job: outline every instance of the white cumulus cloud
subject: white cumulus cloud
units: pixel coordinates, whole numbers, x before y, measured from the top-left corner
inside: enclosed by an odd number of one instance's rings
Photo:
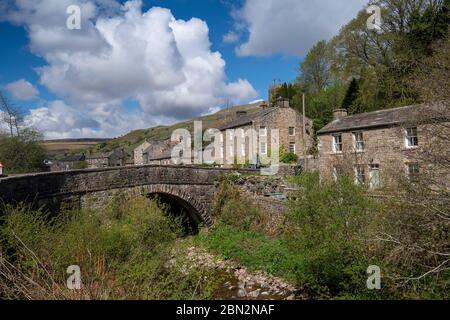
[[[237,29],[244,29],[248,35],[248,39],[236,48],[236,53],[241,56],[265,56],[275,54],[279,54],[299,56],[304,56],[310,47],[320,40],[327,40],[337,33],[342,26],[356,16],[357,12],[362,9],[369,0],[319,0],[315,1],[307,0],[245,0],[243,7],[233,12],[236,22]]]
[[[29,32],[31,50],[46,60],[48,64],[38,69],[41,84],[63,99],[70,108],[77,111],[75,118],[90,117],[99,125],[94,129],[85,122],[73,121],[66,124],[65,128],[79,135],[84,128],[90,133],[100,133],[107,136],[135,128],[149,127],[155,123],[162,123],[189,118],[206,112],[228,100],[238,103],[257,97],[257,92],[245,78],[230,83],[225,75],[226,64],[220,53],[211,51],[208,25],[196,17],[187,21],[176,19],[169,9],[155,7],[143,12],[140,0],[129,1],[122,5],[106,0],[39,0],[35,1],[7,0],[9,4],[2,18],[14,23],[26,25]],[[66,25],[66,7],[73,4],[81,6],[81,30],[67,30]],[[39,117],[47,113],[49,119],[64,118],[63,106],[60,102],[44,109],[33,110],[30,117]],[[55,121],[48,120],[41,127],[52,133],[65,132],[63,126],[57,126]],[[123,106],[124,101],[136,100],[141,108],[131,111]],[[147,123],[136,119],[146,119]]]
[[[21,100],[31,100],[37,97],[39,93],[37,89],[29,82],[24,79],[21,79],[16,81],[9,83],[5,86],[8,91],[12,94],[14,98]]]

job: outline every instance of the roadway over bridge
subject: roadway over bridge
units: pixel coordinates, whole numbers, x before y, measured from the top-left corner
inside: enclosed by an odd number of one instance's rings
[[[211,215],[211,207],[215,192],[215,183],[222,176],[235,172],[237,170],[184,166],[169,166],[148,165],[144,166],[136,166],[43,173],[30,174],[4,178],[0,179],[0,199],[5,203],[15,204],[21,202],[30,203],[37,207],[46,206],[50,207],[54,206],[59,208],[63,203],[69,203],[76,204],[79,208],[107,203],[110,199],[119,194],[156,196],[185,210],[189,216],[196,224],[202,223],[208,227],[213,225],[214,219]]]

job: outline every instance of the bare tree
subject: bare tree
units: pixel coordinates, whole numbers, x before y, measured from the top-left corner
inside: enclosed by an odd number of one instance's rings
[[[5,122],[9,129],[11,137],[14,137],[15,133],[18,137],[20,134],[20,130],[19,128],[21,123],[23,122],[24,116],[23,110],[19,107],[10,102],[7,96],[0,90],[0,111],[2,111],[2,121]]]

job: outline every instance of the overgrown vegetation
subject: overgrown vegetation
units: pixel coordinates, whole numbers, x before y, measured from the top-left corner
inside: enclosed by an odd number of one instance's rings
[[[364,9],[351,21],[330,41],[320,41],[313,46],[300,64],[298,78],[294,83],[282,85],[276,95],[288,98],[295,107],[301,107],[302,92],[307,94],[307,116],[314,120],[315,130],[320,129],[332,119],[332,110],[340,106],[347,108],[350,114],[359,113],[423,102],[449,100],[449,56],[448,52],[449,42],[448,34],[450,1],[446,0],[423,1],[419,0],[374,0],[368,2],[381,8],[382,21],[381,30],[369,30],[366,23],[370,15]]]
[[[43,162],[45,158],[45,151],[41,143],[43,137],[37,132],[30,129],[25,129],[20,131],[20,135],[16,136],[0,136],[0,160],[4,166],[6,174],[17,173],[25,173],[42,171],[44,167]]]
[[[0,161],[4,167],[4,174],[13,173],[25,173],[42,171],[43,167],[43,162],[45,158],[45,151],[42,145],[42,135],[34,129],[26,126],[24,120],[25,113],[23,109],[10,101],[9,97],[0,90],[0,128],[5,127],[8,129],[6,133],[0,130]]]
[[[326,298],[375,299],[397,299],[410,298],[449,299],[449,294],[448,241],[449,223],[428,224],[432,219],[418,206],[401,201],[376,200],[369,196],[365,187],[355,185],[353,179],[344,177],[335,182],[320,184],[318,174],[305,174],[293,179],[300,189],[290,201],[288,213],[280,234],[270,235],[264,231],[265,218],[250,201],[241,196],[230,180],[223,182],[214,211],[218,219],[216,228],[201,239],[203,244],[220,253],[226,258],[238,260],[250,268],[266,271],[293,281],[300,287],[312,289],[318,297]],[[367,270],[373,264],[382,269],[382,290],[368,290],[366,282],[368,277]]]
[[[0,266],[0,290],[2,298],[11,299],[200,299],[211,298],[215,287],[213,271],[193,269],[185,269],[167,266],[177,239],[183,232],[179,219],[171,218],[159,207],[157,203],[146,198],[138,198],[131,200],[114,200],[105,210],[70,210],[53,217],[42,211],[31,211],[26,207],[4,207],[0,229],[0,237],[3,260]],[[66,286],[66,281],[69,276],[65,270],[72,265],[78,265],[81,270],[82,289],[71,291]]]

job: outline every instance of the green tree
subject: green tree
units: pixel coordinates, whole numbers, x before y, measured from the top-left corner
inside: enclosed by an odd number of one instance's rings
[[[43,167],[43,162],[45,158],[45,151],[41,143],[42,137],[39,133],[30,129],[25,129],[21,131],[20,136],[6,137],[0,138],[0,160],[4,165],[6,173],[24,173],[42,171]]]
[[[307,92],[314,94],[320,93],[332,83],[332,49],[326,41],[320,41],[311,48],[304,60],[300,66],[299,82],[303,84]]]
[[[350,113],[356,113],[360,112],[360,111],[357,105],[357,101],[359,94],[359,86],[358,81],[354,78],[353,78],[349,85],[346,93],[342,103],[342,108],[344,108],[350,111]]]

